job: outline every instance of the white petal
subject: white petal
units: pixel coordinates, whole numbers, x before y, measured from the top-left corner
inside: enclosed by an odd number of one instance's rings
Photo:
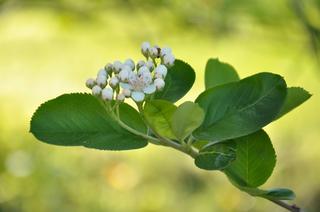
[[[121,88],[131,90],[132,88],[132,86],[128,83],[126,83],[120,82],[120,86]]]
[[[151,94],[155,92],[156,90],[156,86],[153,84],[148,85],[147,87],[145,87],[143,91],[145,92],[143,93],[150,94]]]
[[[121,93],[127,97],[130,97],[131,95],[131,90],[127,89],[123,89]]]
[[[131,94],[132,99],[137,102],[140,102],[144,100],[145,94],[142,92],[137,91],[133,91]]]

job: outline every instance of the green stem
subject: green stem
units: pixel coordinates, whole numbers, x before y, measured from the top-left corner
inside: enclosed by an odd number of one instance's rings
[[[283,201],[277,200],[267,199],[274,203],[288,210],[288,211],[295,212],[301,212],[301,209],[295,205],[291,205]]]
[[[163,145],[172,147],[173,148],[179,151],[183,152],[187,154],[193,158],[195,158],[198,154],[195,150],[186,145],[182,145],[171,140],[167,138],[162,136],[148,123],[143,114],[143,112],[142,103],[137,103],[138,109],[141,115],[143,120],[146,124],[148,126],[149,126],[152,131],[158,138]]]
[[[122,127],[128,131],[134,134],[142,137],[146,139],[151,143],[158,145],[160,144],[160,143],[159,139],[156,138],[145,134],[138,131],[125,124],[125,123],[120,120],[119,111],[119,105],[117,105],[115,109],[116,110],[116,114],[112,109],[113,109],[110,104],[105,104],[106,108],[107,108],[109,113],[114,120]]]

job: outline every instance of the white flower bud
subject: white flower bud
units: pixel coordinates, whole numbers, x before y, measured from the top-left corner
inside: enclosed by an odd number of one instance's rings
[[[101,94],[102,88],[100,86],[96,85],[92,88],[92,94],[95,96],[99,96]]]
[[[158,47],[155,46],[149,49],[150,56],[151,58],[155,58],[159,57]]]
[[[114,88],[115,87],[118,85],[119,81],[119,79],[115,76],[111,77],[111,79],[109,81],[109,85]]]
[[[165,66],[166,65],[168,67],[172,67],[174,64],[175,59],[174,55],[170,54],[166,54],[163,58],[163,62]]]
[[[128,80],[130,72],[132,72],[130,68],[130,67],[126,68],[123,68],[120,72],[118,76],[121,81],[124,82]]]
[[[107,73],[105,69],[103,68],[99,70],[97,75],[98,77],[101,76],[107,76]]]
[[[113,65],[113,69],[115,73],[119,73],[121,69],[123,64],[119,61],[117,60],[118,61],[114,61]]]
[[[125,95],[123,93],[119,93],[117,97],[117,100],[122,101],[125,99]]]
[[[144,100],[145,96],[146,95],[142,92],[137,91],[133,91],[131,94],[132,99],[136,102],[142,102]]]
[[[154,64],[152,60],[148,60],[146,63],[147,68],[151,71],[154,69]]]
[[[165,84],[164,80],[162,78],[158,78],[154,80],[154,85],[155,85],[157,90],[160,90],[164,88]]]
[[[101,95],[102,93],[102,99],[105,100],[112,100],[113,98],[113,89],[109,87],[103,89]]]
[[[147,57],[149,56],[149,50],[151,46],[149,42],[143,42],[141,46],[141,51],[144,56]]]
[[[126,65],[130,67],[132,71],[133,70],[135,69],[135,64],[133,60],[129,58],[125,60],[124,65]]]
[[[96,81],[94,79],[90,78],[88,80],[87,78],[86,85],[87,87],[91,89],[96,85]]]
[[[139,61],[138,61],[137,65],[137,69],[138,71],[141,67],[146,65],[145,61],[141,60]]]
[[[105,75],[98,75],[97,79],[96,80],[97,85],[98,85],[102,88],[104,88],[106,86],[107,82],[107,76]]]
[[[150,73],[150,72],[147,66],[141,66],[143,67],[139,68],[138,73],[139,76],[143,75],[145,73]]]
[[[107,63],[105,67],[105,70],[108,72],[106,73],[111,73],[113,69],[113,65],[111,63]]]
[[[167,73],[167,69],[166,66],[161,64],[162,65],[157,66],[155,70],[155,77],[158,78],[165,78]]]
[[[163,47],[160,52],[160,56],[163,57],[168,54],[172,54],[172,52],[171,48],[167,47]]]
[[[130,97],[131,95],[131,91],[128,89],[123,89],[122,92],[126,97]]]

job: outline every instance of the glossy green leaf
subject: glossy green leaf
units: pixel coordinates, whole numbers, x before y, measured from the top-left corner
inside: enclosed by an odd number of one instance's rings
[[[250,134],[262,128],[272,121],[273,121],[279,112],[282,106],[286,96],[286,84],[282,77],[278,75],[270,73],[259,73],[239,81],[212,88],[202,93],[195,101],[205,110],[205,119],[202,124],[193,134],[196,139],[203,140],[218,141],[230,139]]]
[[[276,155],[272,145],[271,141],[268,136],[263,130],[259,130],[259,131],[249,135],[235,139],[231,142],[236,142],[236,160],[231,163],[224,171],[229,178],[233,181],[242,186],[247,187],[257,187],[261,185],[266,182],[271,175],[276,163]],[[228,143],[229,141],[225,142]]]
[[[86,94],[66,94],[60,96],[41,105],[34,114],[31,121],[30,132],[38,139],[46,143],[57,145],[72,146],[82,146],[99,149],[108,150],[124,150],[141,148],[147,145],[147,141],[125,130],[116,123],[109,115],[100,101],[92,95]]]
[[[192,102],[188,101],[189,102],[185,102],[178,107],[174,113],[172,117],[172,128],[173,132],[175,135],[179,140],[183,140],[189,135],[197,128],[200,126],[204,118],[204,112],[201,107],[200,107],[196,104]]]
[[[260,197],[273,200],[292,200],[295,198],[295,194],[292,190],[285,188],[275,188],[266,190],[257,188],[251,187],[242,186],[233,181],[229,178],[232,184],[242,191],[246,192],[247,193],[252,196]]]
[[[201,150],[198,155],[195,159],[195,165],[200,168],[202,169],[209,170],[222,170],[226,168],[235,160],[236,156],[235,152],[236,150],[236,143],[227,142],[225,143],[221,143],[207,147]]]
[[[147,101],[145,104],[143,113],[145,118],[147,122],[151,127],[153,129],[162,136],[167,138],[176,139],[176,138],[172,130],[172,124],[171,120],[173,115],[177,108],[175,105],[168,101],[162,100],[150,100],[152,101]]]
[[[311,94],[307,91],[302,88],[298,87],[290,87],[288,88],[287,89],[287,94],[286,99],[281,109],[276,118],[277,119],[281,117],[297,107],[303,103],[311,97]]]
[[[143,133],[145,133],[147,132],[147,128],[140,115],[136,109],[125,103],[121,103],[119,106],[119,115],[121,120],[129,126],[134,129],[139,131]]]
[[[174,66],[169,69],[167,75],[165,79],[165,83],[166,83],[164,88],[161,92],[157,92],[154,97],[156,99],[163,99],[168,101],[175,102],[184,96],[191,88],[192,87],[195,80],[195,73],[192,67],[188,64],[182,61],[177,59],[175,62]]]
[[[235,69],[230,65],[226,63],[220,62],[218,58],[214,59],[210,58],[207,63],[205,69],[205,85],[206,89],[207,89],[220,85],[225,84],[230,82],[239,81],[240,79]]]

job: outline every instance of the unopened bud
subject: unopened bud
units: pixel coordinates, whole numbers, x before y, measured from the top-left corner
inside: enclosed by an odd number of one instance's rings
[[[172,52],[171,48],[167,47],[163,47],[160,52],[160,56],[163,57],[168,54],[172,54]]]
[[[117,97],[117,100],[122,101],[125,99],[125,95],[123,93],[119,93]]]
[[[113,65],[111,63],[107,63],[105,67],[104,67],[107,72],[107,73],[111,73],[113,69]]]
[[[162,65],[157,66],[155,70],[155,77],[158,78],[165,78],[167,74],[167,68],[166,66],[161,64]]]
[[[107,76],[107,73],[105,69],[103,68],[99,70],[97,76]]]
[[[135,69],[135,64],[133,60],[129,58],[125,60],[124,65],[126,65],[130,67],[132,71],[133,70]]]
[[[95,96],[99,96],[101,94],[102,88],[100,86],[96,85],[92,88],[92,94]]]
[[[150,72],[147,66],[141,66],[143,67],[139,68],[138,73],[139,76],[143,75],[145,73],[150,73]]]
[[[97,85],[98,85],[102,88],[104,88],[106,86],[107,82],[107,76],[105,75],[98,75],[97,79],[96,80]]]
[[[112,100],[113,98],[113,89],[109,87],[108,88],[104,88],[102,91],[101,95],[103,100]]]
[[[91,89],[96,85],[96,81],[94,79],[90,78],[88,80],[87,78],[86,85],[87,87]]]
[[[115,76],[111,77],[111,79],[109,81],[109,85],[114,88],[115,87],[118,85],[119,81],[119,79]]]
[[[141,67],[146,65],[145,61],[141,60],[139,61],[138,61],[137,65],[137,69],[138,71]]]
[[[113,65],[113,69],[115,73],[119,73],[121,69],[123,64],[119,61],[117,60],[118,61],[114,61]]]
[[[150,56],[151,58],[155,58],[159,57],[159,54],[158,47],[155,46],[149,49]]]
[[[141,51],[144,56],[147,57],[149,56],[149,50],[151,46],[149,42],[143,42],[141,46]]]
[[[127,68],[123,68],[120,72],[118,76],[121,81],[124,82],[128,80],[130,72],[132,72],[131,68],[130,67],[126,65],[125,67]]]
[[[148,60],[146,63],[147,68],[151,71],[154,69],[154,64],[152,60]]]
[[[174,55],[170,54],[168,54],[163,57],[163,61],[164,65],[166,65],[168,67],[172,67],[174,64],[175,59]]]
[[[158,78],[154,80],[154,85],[155,85],[157,90],[160,90],[164,88],[165,84],[164,80],[162,78]]]

